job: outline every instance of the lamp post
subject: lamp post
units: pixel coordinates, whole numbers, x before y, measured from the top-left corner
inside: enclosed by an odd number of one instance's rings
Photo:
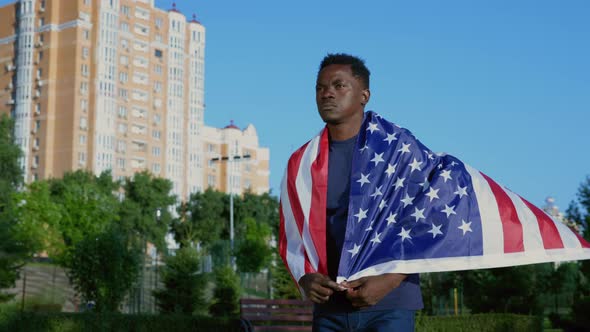
[[[230,173],[233,169],[233,163],[248,160],[252,157],[250,156],[252,155],[247,154],[243,155],[233,155],[214,158],[211,159],[212,162],[227,162],[226,181],[230,198],[230,250],[231,248],[230,264],[235,271],[235,262],[233,254],[234,248],[234,221],[233,194],[234,190],[233,181],[230,181],[232,178]]]
[[[155,250],[155,275],[154,290],[158,290],[158,250],[157,246],[154,246]],[[156,223],[159,224],[161,215],[161,209],[157,207],[156,212]],[[154,296],[153,301],[154,306],[153,309],[155,313],[156,311],[156,300]]]

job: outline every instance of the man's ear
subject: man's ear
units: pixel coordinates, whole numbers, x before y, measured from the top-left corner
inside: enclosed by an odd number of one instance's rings
[[[362,105],[364,106],[369,102],[370,98],[370,94],[371,94],[369,89],[364,89],[363,91],[362,89],[361,104]]]

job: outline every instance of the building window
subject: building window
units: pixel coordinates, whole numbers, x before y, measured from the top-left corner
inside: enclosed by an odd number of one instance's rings
[[[80,165],[85,165],[86,163],[86,154],[83,152],[79,152],[78,155],[78,160]]]
[[[89,75],[89,71],[88,66],[87,64],[82,64],[81,67],[81,72],[82,76],[83,76],[87,77]]]
[[[159,29],[162,27],[163,23],[163,22],[162,18],[159,18],[159,17],[155,19],[155,26],[158,30]]]
[[[161,136],[161,131],[157,130],[153,130],[155,131],[152,131],[152,137],[155,139],[160,140]]]
[[[127,118],[127,108],[124,106],[119,106],[118,112],[118,116],[121,118]]]
[[[40,115],[41,113],[41,106],[38,102],[36,105],[35,103],[35,113],[36,115]]]
[[[162,75],[162,66],[160,65],[155,65],[154,68],[154,72],[158,75]]]
[[[85,145],[86,143],[86,136],[84,135],[80,135],[79,138],[79,144],[81,145]]]
[[[153,119],[154,124],[156,124],[156,125],[160,124],[161,120],[161,115],[157,114],[154,114]]]
[[[87,118],[85,117],[80,117],[80,129],[85,130],[87,129]]]
[[[160,164],[156,163],[152,165],[152,173],[157,174],[159,174],[161,172],[161,168]]]
[[[154,54],[157,58],[162,58],[163,56],[163,51],[159,49],[155,49]]]
[[[34,143],[34,148],[38,149],[40,146],[40,142],[39,138],[35,138]]]
[[[119,169],[123,169],[124,170],[125,168],[126,160],[122,158],[118,158],[117,161],[117,165]]]
[[[119,89],[119,97],[124,98],[122,99],[127,100],[128,98],[128,90],[126,89]]]
[[[126,50],[128,50],[128,45],[129,43],[127,39],[121,39],[121,47]]]
[[[121,8],[121,12],[122,14],[127,16],[128,18],[130,15],[130,7],[125,5],[122,5]]]
[[[80,105],[81,109],[83,112],[87,112],[88,108],[88,100],[84,99],[81,99],[80,101]]]
[[[80,88],[80,92],[85,95],[88,93],[88,82],[81,82]]]
[[[121,25],[121,31],[125,32],[129,32],[129,24],[125,22],[122,22]]]
[[[129,62],[128,57],[124,55],[120,57],[120,63],[125,66],[127,66]]]
[[[128,81],[128,74],[125,72],[120,72],[119,75],[119,79],[121,83],[127,83]]]
[[[41,126],[41,122],[40,120],[36,120],[35,125],[35,132],[39,131]]]
[[[119,123],[118,127],[118,131],[121,133],[126,133],[127,131],[127,124],[121,123]]]
[[[83,30],[83,39],[88,41],[90,38],[90,31],[88,30]]]
[[[208,186],[211,187],[215,187],[216,185],[216,177],[213,175],[208,175]]]
[[[40,63],[43,58],[43,51],[39,51],[38,54],[38,62]]]
[[[85,59],[89,56],[89,48],[87,47],[82,47],[82,58]]]
[[[42,16],[40,19],[39,17],[39,27],[43,27],[45,24],[45,20]]]
[[[162,90],[162,82],[157,81],[155,82],[154,83],[154,92],[160,93]]]
[[[156,157],[159,157],[161,153],[161,151],[160,147],[152,147],[152,155]]]

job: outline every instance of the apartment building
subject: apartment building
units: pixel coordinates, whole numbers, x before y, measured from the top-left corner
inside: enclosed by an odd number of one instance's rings
[[[78,169],[89,169],[96,173],[111,169],[115,178],[123,178],[143,169],[172,180],[174,193],[182,198],[208,187],[208,168],[204,149],[207,129],[204,124],[204,99],[205,29],[195,18],[189,19],[174,6],[170,9],[155,8],[153,0],[21,0],[0,8],[0,113],[10,113],[15,120],[16,138],[24,153],[21,163],[27,182],[52,177],[59,177],[65,172]],[[257,165],[267,168],[259,172],[268,174],[268,156]],[[225,191],[224,182],[218,181],[215,188]],[[264,183],[245,177],[253,184]],[[217,144],[221,147],[223,139],[216,140]],[[245,143],[253,151],[258,148]]]
[[[205,166],[206,187],[218,188],[222,191],[240,194],[247,190],[257,194],[261,194],[269,191],[269,160],[270,154],[269,149],[259,146],[258,137],[255,127],[251,124],[242,130],[232,123],[224,128],[216,128],[205,126],[203,130],[203,149],[207,162]]]

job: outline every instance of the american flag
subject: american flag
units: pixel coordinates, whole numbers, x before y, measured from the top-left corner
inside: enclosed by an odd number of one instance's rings
[[[501,267],[555,261],[590,259],[590,244],[579,235],[523,198],[497,183],[489,177],[448,154],[435,154],[414,137],[409,131],[387,121],[374,112],[367,112],[357,139],[350,178],[351,188],[346,233],[339,266],[337,281],[353,280],[366,276],[388,273],[418,273]],[[281,188],[279,252],[295,281],[306,273],[317,272],[327,274],[326,253],[326,204],[328,161],[328,135],[326,129],[295,152],[290,158]]]

